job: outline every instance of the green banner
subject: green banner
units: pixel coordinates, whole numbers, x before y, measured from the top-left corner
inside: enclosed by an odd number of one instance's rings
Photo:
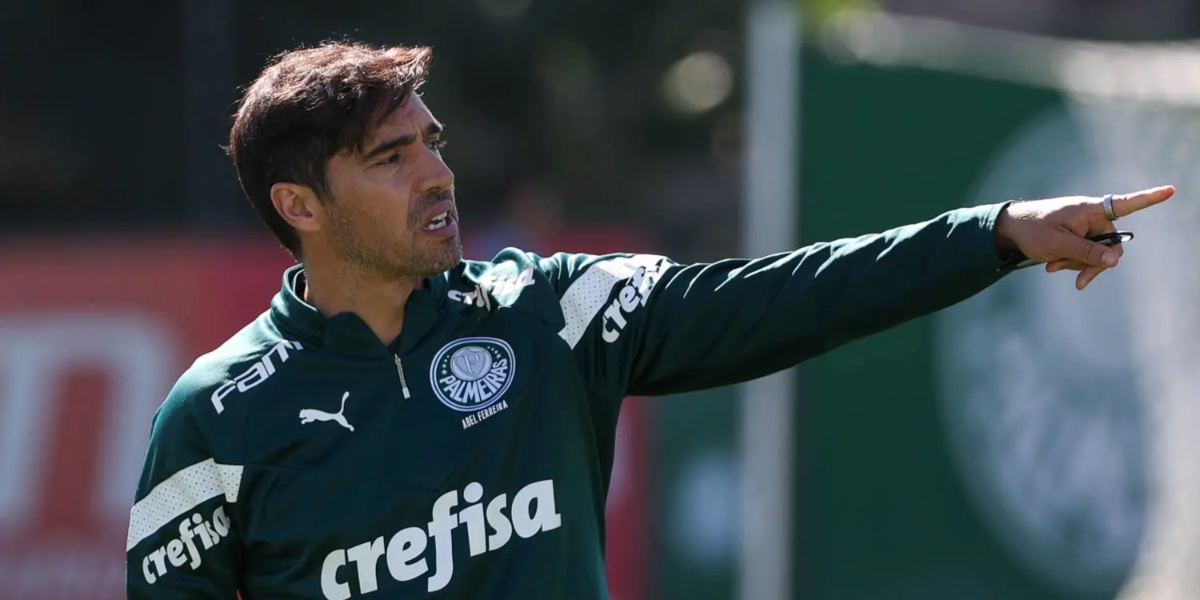
[[[1088,350],[1128,339],[1119,326],[1097,339],[1088,339],[1076,316],[1101,313],[1115,284],[1080,296],[1066,275],[1050,276],[1031,268],[960,305],[838,350],[802,366],[799,391],[796,598],[828,600],[1084,600],[1112,598],[1132,564],[1143,525],[1145,486],[1141,473],[1140,417],[1130,367]],[[955,207],[1012,198],[1096,192],[1095,167],[1082,125],[1070,102],[1054,90],[929,69],[874,66],[836,61],[816,48],[804,52],[800,226],[804,244],[866,233],[928,218]]]

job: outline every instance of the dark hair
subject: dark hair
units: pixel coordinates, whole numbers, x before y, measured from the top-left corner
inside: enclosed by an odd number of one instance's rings
[[[296,232],[275,209],[270,197],[271,186],[280,181],[310,186],[322,199],[327,197],[326,161],[346,148],[359,153],[375,127],[405,101],[423,83],[433,58],[430,47],[377,47],[355,42],[327,42],[317,47],[292,50],[277,55],[245,91],[231,128],[229,150],[243,191],[260,218],[292,254],[299,259],[300,245]]]

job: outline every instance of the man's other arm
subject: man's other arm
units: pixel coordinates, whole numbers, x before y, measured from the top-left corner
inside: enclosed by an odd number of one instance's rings
[[[240,544],[233,511],[241,481],[242,467],[213,456],[202,439],[188,394],[177,387],[155,415],[148,449],[130,518],[126,552],[126,587],[128,600],[172,600],[177,599],[236,600]],[[207,403],[206,397],[197,400]]]

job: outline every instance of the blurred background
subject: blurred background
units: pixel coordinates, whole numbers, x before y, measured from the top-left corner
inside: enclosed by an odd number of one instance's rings
[[[1022,271],[961,305],[834,351],[781,376],[747,386],[626,403],[609,511],[608,570],[614,600],[992,600],[1200,599],[1200,368],[1200,270],[1195,266],[1200,210],[1189,196],[1200,181],[1200,3],[1193,0],[808,0],[605,0],[445,0],[430,2],[169,0],[155,3],[46,0],[6,3],[0,18],[0,470],[0,600],[113,600],[123,597],[124,536],[151,415],[179,373],[265,308],[290,260],[249,210],[222,148],[239,91],[279,51],[332,38],[434,46],[437,60],[423,95],[436,116],[446,123],[468,257],[487,258],[508,244],[537,252],[653,251],[691,262],[764,252],[894,227],[958,207],[1008,199],[1129,191],[1168,182],[1180,187],[1172,205],[1121,223],[1137,234],[1121,266],[1079,294],[1070,275]]]

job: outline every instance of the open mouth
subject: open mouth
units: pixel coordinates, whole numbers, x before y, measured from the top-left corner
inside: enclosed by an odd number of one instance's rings
[[[434,216],[427,225],[422,228],[427,231],[436,231],[445,227],[450,223],[450,217],[448,209]]]

